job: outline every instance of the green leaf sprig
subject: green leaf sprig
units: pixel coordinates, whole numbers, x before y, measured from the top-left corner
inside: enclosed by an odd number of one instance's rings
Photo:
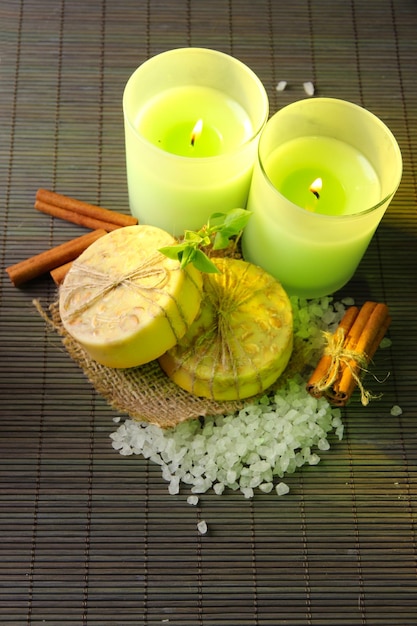
[[[219,273],[218,269],[201,248],[206,248],[210,247],[214,250],[218,250],[226,248],[229,244],[232,237],[239,237],[248,222],[251,212],[246,210],[237,208],[232,210],[227,213],[215,213],[210,216],[207,224],[197,231],[185,230],[183,240],[178,244],[165,247],[159,249],[160,252],[169,258],[180,261],[180,266],[182,269],[191,262],[199,271],[209,273]]]

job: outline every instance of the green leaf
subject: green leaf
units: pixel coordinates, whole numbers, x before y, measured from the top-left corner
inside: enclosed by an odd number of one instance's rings
[[[233,230],[236,235],[242,230],[244,229],[252,213],[244,209],[234,209],[229,212],[226,216],[224,222],[224,228],[228,231]]]
[[[211,214],[208,221],[207,228],[210,232],[214,229],[216,229],[224,223],[224,220],[227,214],[225,213],[220,212],[216,212],[216,213]]]
[[[176,260],[178,260],[180,254],[184,249],[186,246],[186,244],[178,244],[180,245],[175,245],[163,247],[158,250],[160,252],[164,255],[171,259]]]
[[[242,209],[236,209],[225,215],[225,219],[223,224],[216,234],[213,245],[213,249],[221,249],[227,247],[228,244],[231,237],[239,235],[240,233],[246,225],[250,217],[251,213]]]
[[[221,231],[217,233],[216,234],[213,244],[213,250],[217,250],[226,248],[228,246],[229,242],[229,237]]]
[[[179,255],[180,265],[181,269],[185,268],[189,263],[194,262],[195,255],[199,251],[189,246],[187,246]]]
[[[218,269],[210,260],[207,255],[200,250],[200,247],[208,247],[211,245],[214,250],[224,249],[229,245],[229,241],[231,237],[239,235],[246,225],[250,217],[251,213],[244,209],[237,208],[232,210],[227,213],[217,212],[211,215],[206,225],[196,232],[189,230],[184,230],[184,238],[182,242],[176,245],[164,247],[158,250],[163,254],[169,258],[180,261],[181,269],[190,263],[194,264],[196,268],[203,272],[214,273],[219,273]]]
[[[220,273],[220,272],[216,265],[200,250],[195,250],[195,255],[193,259],[193,264],[199,271],[207,273]]]
[[[188,230],[184,231],[184,242],[191,243],[200,244],[202,240],[202,238],[199,232],[189,231],[191,230]]]

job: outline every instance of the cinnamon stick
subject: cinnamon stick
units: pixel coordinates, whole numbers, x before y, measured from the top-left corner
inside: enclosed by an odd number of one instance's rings
[[[307,384],[307,391],[316,398],[322,397],[324,392],[320,383],[324,383],[326,380],[331,380],[335,373],[333,370],[334,365],[332,356],[329,354],[323,354],[316,368],[310,378]],[[337,332],[342,332],[346,338],[357,316],[359,311],[358,307],[350,306],[346,311],[338,326]]]
[[[51,276],[57,286],[61,285],[65,278],[65,277],[72,265],[73,261],[70,261],[51,270],[50,273]]]
[[[55,207],[108,223],[123,226],[136,225],[138,222],[137,218],[97,206],[54,192],[44,189],[38,189],[36,196],[36,201]]]
[[[105,229],[99,229],[79,237],[45,251],[6,268],[6,271],[14,285],[18,286],[76,258],[96,240],[106,234]]]
[[[34,206],[37,210],[41,212],[64,220],[73,223],[92,229],[103,229],[110,232],[121,227],[120,225],[75,212],[71,210],[51,205],[37,199]]]

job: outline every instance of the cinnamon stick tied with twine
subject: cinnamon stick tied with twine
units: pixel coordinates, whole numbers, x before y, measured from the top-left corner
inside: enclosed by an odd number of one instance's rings
[[[46,214],[92,229],[103,229],[108,232],[124,226],[135,225],[139,222],[134,216],[123,214],[56,193],[45,189],[38,189],[35,202],[35,209]]]
[[[314,397],[326,397],[330,403],[336,406],[345,406],[350,399],[356,387],[360,387],[361,401],[365,407],[373,395],[363,387],[362,377],[374,355],[391,322],[388,308],[385,304],[369,301],[364,303],[360,310],[356,307],[349,307],[334,334],[324,333],[326,345],[323,355],[307,384],[307,391]]]

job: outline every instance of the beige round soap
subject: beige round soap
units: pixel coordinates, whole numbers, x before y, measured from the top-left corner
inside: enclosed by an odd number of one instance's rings
[[[159,358],[160,366],[175,383],[192,394],[218,400],[234,400],[246,398],[262,392],[277,380],[284,370],[291,356],[293,344],[293,325],[292,308],[288,297],[280,283],[259,267],[244,261],[226,258],[212,259],[220,270],[218,274],[204,274],[203,279],[203,298],[200,310],[195,320],[183,338],[172,348]]]
[[[63,326],[71,336],[83,346],[91,358],[104,365],[116,368],[134,367],[155,359],[177,343],[196,316],[200,307],[202,280],[200,272],[191,265],[182,270],[178,261],[169,259],[157,250],[162,247],[175,244],[176,240],[164,230],[149,225],[135,225],[114,230],[92,244],[73,264],[60,289],[59,298],[59,309]]]

